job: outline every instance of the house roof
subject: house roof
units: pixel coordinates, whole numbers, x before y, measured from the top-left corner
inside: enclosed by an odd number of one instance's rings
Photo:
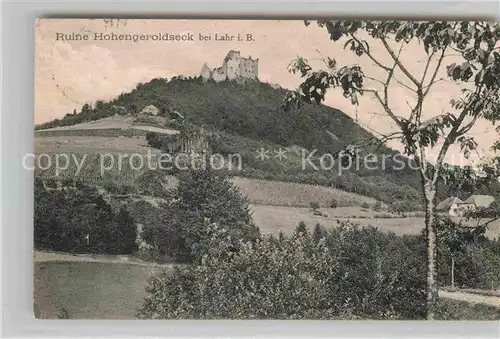
[[[475,206],[480,207],[486,208],[490,206],[494,201],[494,197],[487,195],[472,195],[472,196],[468,198],[465,202],[465,203],[477,205]]]
[[[442,211],[446,211],[450,209],[453,204],[463,204],[464,202],[460,199],[457,197],[450,197],[440,202],[436,207],[436,209]]]
[[[157,108],[153,105],[149,105],[145,107],[144,108],[141,112],[142,113],[148,113],[157,114],[159,112],[158,108]]]

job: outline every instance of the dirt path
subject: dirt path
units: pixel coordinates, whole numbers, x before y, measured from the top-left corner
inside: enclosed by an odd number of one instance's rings
[[[140,259],[130,258],[129,256],[109,255],[101,255],[81,254],[73,255],[65,253],[61,253],[38,251],[34,251],[34,262],[69,261],[91,262],[114,263],[126,264],[142,266],[155,267],[172,267],[172,264],[160,264],[148,262],[141,261]]]
[[[452,291],[454,292],[441,290],[439,292],[439,296],[443,298],[451,299],[461,301],[465,301],[474,304],[483,304],[498,307],[500,308],[500,297],[496,296],[487,296],[478,294],[468,293],[457,291]]]

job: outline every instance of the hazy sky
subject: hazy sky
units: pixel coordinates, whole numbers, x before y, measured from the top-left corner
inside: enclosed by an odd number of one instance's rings
[[[107,23],[102,19],[89,20],[73,19],[43,19],[36,22],[35,91],[35,124],[61,117],[75,109],[79,111],[84,103],[110,99],[135,87],[138,82],[146,82],[156,77],[171,77],[176,75],[197,76],[205,62],[212,68],[218,67],[229,50],[239,50],[244,57],[259,58],[259,77],[261,81],[280,85],[285,88],[295,88],[300,82],[299,76],[287,73],[287,65],[298,56],[303,56],[318,68],[322,65],[321,56],[336,58],[339,65],[360,64],[368,76],[383,79],[384,73],[378,70],[367,57],[359,58],[350,51],[343,50],[343,42],[332,43],[325,28],[320,28],[314,23],[306,27],[302,21],[173,20],[129,20]],[[392,130],[393,124],[385,117],[379,103],[367,95],[361,99],[359,107],[352,106],[349,100],[344,98],[338,89],[328,95],[326,104],[342,110],[370,130],[385,133]],[[460,87],[447,80],[435,85],[424,106],[425,117],[429,117],[450,111],[448,101],[459,93]],[[193,34],[195,41],[94,41],[95,33],[112,34]],[[414,102],[411,92],[401,85],[396,84],[390,88],[389,104],[400,116],[409,116],[409,104]],[[421,73],[425,65],[426,55],[422,46],[412,43],[402,49],[402,62],[409,69]],[[481,122],[470,133],[478,142],[482,153],[487,150],[498,136],[489,123]],[[382,46],[375,43],[370,47],[378,60],[388,66],[392,66],[392,59]],[[253,41],[214,41],[215,34],[224,35],[252,34]],[[73,33],[88,34],[89,41],[56,41],[57,33],[68,35]],[[450,154],[449,161],[455,163],[464,163],[455,148]],[[200,34],[213,36],[211,41],[198,41]],[[404,83],[411,85],[400,71],[395,77]],[[445,58],[445,63],[451,63],[457,57],[450,55]],[[437,78],[444,77],[444,68]],[[372,81],[374,88],[380,87]]]

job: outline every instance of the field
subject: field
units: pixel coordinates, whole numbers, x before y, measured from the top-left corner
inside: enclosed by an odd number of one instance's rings
[[[138,122],[134,122],[134,117],[126,116],[113,116],[94,121],[82,123],[74,125],[58,127],[42,130],[35,131],[35,136],[64,136],[85,135],[89,136],[102,134],[99,130],[107,132],[112,136],[116,136],[115,134],[121,131],[137,130],[144,131],[152,131],[167,134],[175,134],[179,132],[175,130],[152,126],[148,126],[143,123]]]
[[[323,207],[328,207],[333,199],[335,199],[344,206],[351,206],[349,205],[359,206],[364,203],[373,204],[377,201],[371,198],[329,187],[304,184],[279,182],[235,177],[232,181],[254,204],[261,204],[281,206],[309,207],[310,202],[317,202]]]
[[[318,222],[325,228],[329,228],[338,226],[338,221],[344,221],[348,220],[361,226],[372,226],[384,231],[394,232],[396,235],[413,234],[418,234],[425,228],[425,220],[421,217],[409,217],[405,218],[391,217],[388,218],[386,213],[380,213],[355,207],[335,208],[321,208],[321,211],[327,216],[320,216],[314,215],[310,209],[305,207],[272,206],[270,205],[252,204],[251,209],[253,213],[253,218],[261,230],[263,234],[276,234],[282,231],[285,233],[291,233],[300,222],[304,221],[311,231]],[[495,238],[500,236],[500,219],[489,225],[486,235],[491,238]]]
[[[35,137],[35,154],[48,153],[102,153],[146,153],[149,151],[153,153],[159,153],[158,149],[149,147],[144,136],[138,136],[130,138],[117,136],[113,137],[93,136],[53,136],[49,137]]]
[[[141,305],[146,294],[144,288],[149,276],[161,268],[150,266],[110,263],[96,262],[64,262],[43,262],[35,263],[34,285],[35,291],[35,316],[42,318],[56,318],[65,308],[70,318],[83,319],[131,319],[135,317],[135,309]]]
[[[120,263],[73,261],[62,261],[69,258],[56,254],[52,259],[61,259],[57,261],[36,261],[34,267],[34,310],[36,318],[45,319],[56,319],[65,312],[70,319],[135,319],[135,310],[142,305],[146,293],[144,289],[150,276],[162,268],[151,266]],[[440,318],[446,319],[491,320],[499,319],[499,310],[489,306],[445,299],[440,299]]]

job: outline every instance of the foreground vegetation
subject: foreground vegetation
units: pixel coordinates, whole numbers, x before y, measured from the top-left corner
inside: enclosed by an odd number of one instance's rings
[[[203,227],[211,242],[202,258],[191,265],[178,267],[173,271],[166,271],[152,278],[147,288],[149,294],[144,305],[139,312],[139,317],[146,318],[259,319],[425,319],[425,243],[422,236],[409,236],[399,237],[370,228],[361,229],[344,222],[339,228],[327,230],[317,225],[312,233],[301,223],[292,235],[265,236],[255,243],[241,242],[238,250],[230,249],[225,241],[227,229],[216,224],[205,223]],[[457,284],[474,284],[484,288],[492,282],[492,276],[470,268],[483,262],[481,258],[472,265],[460,265]],[[440,269],[443,285],[447,277],[446,258],[442,257]],[[483,268],[490,273],[495,272],[495,264],[491,263]],[[453,312],[449,310],[443,313],[449,318]],[[499,250],[495,242],[491,251]],[[499,287],[498,277],[493,283]]]
[[[116,213],[95,188],[83,185],[68,186],[60,188],[47,188],[42,180],[35,180],[35,189],[34,232],[34,244],[36,248],[74,253],[92,253],[125,254],[133,253],[137,248],[136,240],[137,236],[137,230],[134,221],[127,210],[121,207]]]
[[[116,205],[103,199],[98,191],[78,183],[65,187],[58,185],[48,188],[46,182],[36,181],[35,244],[38,248],[79,253],[135,254],[146,260],[183,263],[172,270],[156,271],[146,285],[141,277],[147,293],[139,293],[145,301],[137,311],[140,318],[215,318],[340,319],[424,319],[425,312],[425,237],[421,235],[398,236],[369,227],[361,228],[349,222],[340,223],[338,227],[328,230],[319,225],[300,224],[292,235],[263,236],[252,220],[247,198],[221,173],[209,169],[185,172],[175,189],[157,192],[163,202],[156,205],[144,200]],[[464,242],[465,247],[456,248],[450,234],[457,234],[460,240],[465,240],[466,233],[458,233],[458,226],[447,219],[437,226],[443,236],[439,253],[439,277],[441,286],[450,285],[450,253],[454,259],[454,282],[456,287],[487,289],[500,287],[498,267],[500,244],[477,233]],[[57,276],[60,281],[98,274],[78,269],[65,277]],[[86,301],[74,300],[76,304],[65,310],[71,317],[79,306],[86,310]],[[125,286],[138,279],[137,272],[130,277],[127,272],[118,280]],[[138,224],[142,224],[140,236],[146,244],[138,249],[136,242]],[[457,311],[449,308],[442,316],[454,317]],[[93,283],[87,278],[82,290],[88,290]],[[101,285],[103,299],[111,291]],[[89,243],[85,242],[87,233],[92,236]],[[144,182],[155,182],[152,177]]]
[[[135,319],[137,310],[141,308],[147,295],[145,288],[152,276],[161,272],[160,268],[117,263],[70,262],[53,261],[36,263],[34,272],[35,276],[35,317],[40,318],[63,318],[65,313],[68,319]],[[439,319],[448,320],[500,320],[499,309],[482,305],[472,305],[468,303],[444,299],[440,299],[440,312]]]

